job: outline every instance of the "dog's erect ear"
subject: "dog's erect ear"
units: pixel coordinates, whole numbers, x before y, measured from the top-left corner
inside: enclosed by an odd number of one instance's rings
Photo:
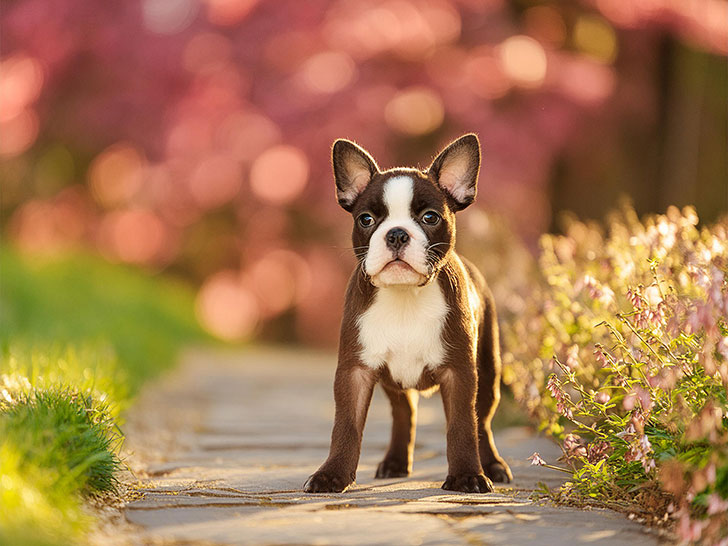
[[[334,142],[332,153],[332,161],[338,202],[346,211],[351,211],[355,200],[371,180],[373,176],[379,172],[377,164],[367,151],[350,141],[343,139],[339,139]]]
[[[453,210],[458,211],[464,209],[474,201],[477,190],[477,182],[480,165],[480,145],[476,134],[466,134],[448,145],[435,159],[427,170],[434,178],[437,183],[450,197]]]

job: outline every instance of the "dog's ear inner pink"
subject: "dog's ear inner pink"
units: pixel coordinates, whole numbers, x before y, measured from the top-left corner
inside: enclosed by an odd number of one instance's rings
[[[334,142],[332,153],[332,162],[336,186],[337,199],[340,205],[347,211],[351,211],[355,201],[371,180],[379,171],[377,164],[368,152],[353,142],[344,139],[340,139]]]
[[[477,182],[480,165],[480,145],[477,136],[473,134],[467,134],[449,144],[433,161],[427,172],[433,176],[436,182],[446,193],[451,199],[451,205],[454,210],[462,210],[471,204],[475,199],[477,191]]]

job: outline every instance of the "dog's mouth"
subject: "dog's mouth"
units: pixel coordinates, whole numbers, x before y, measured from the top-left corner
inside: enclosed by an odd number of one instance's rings
[[[382,269],[382,271],[399,269],[407,271],[411,271],[417,273],[417,271],[408,263],[403,260],[396,258],[386,264]]]
[[[371,278],[373,286],[393,286],[397,285],[404,286],[420,286],[427,280],[425,276],[418,272],[415,268],[405,261],[398,258],[390,261],[375,275]]]

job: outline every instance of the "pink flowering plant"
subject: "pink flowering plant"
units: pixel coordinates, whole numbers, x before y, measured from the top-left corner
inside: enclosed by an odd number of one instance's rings
[[[625,208],[611,216],[607,234],[598,227],[571,220],[563,236],[546,235],[542,239],[538,281],[525,298],[522,319],[505,326],[504,343],[506,347],[504,380],[548,432],[562,440],[563,460],[573,477],[555,496],[563,500],[592,502],[638,513],[648,520],[672,521],[684,542],[728,543],[728,220],[700,229],[694,209],[669,208],[666,214],[639,220],[631,209]]]

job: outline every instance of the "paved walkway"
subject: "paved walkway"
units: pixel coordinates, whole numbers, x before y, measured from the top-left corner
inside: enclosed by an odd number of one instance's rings
[[[402,479],[373,480],[374,471],[387,446],[390,422],[388,404],[382,392],[376,392],[365,431],[357,484],[344,494],[303,494],[301,485],[326,457],[333,414],[332,385],[335,357],[292,350],[252,350],[245,353],[213,354],[209,352],[190,354],[174,374],[144,394],[129,417],[127,447],[134,451],[127,461],[141,481],[125,509],[125,519],[133,525],[118,532],[134,544],[395,544],[490,544],[495,545],[658,544],[657,538],[630,520],[609,511],[564,509],[532,502],[528,496],[540,480],[555,487],[562,477],[556,471],[530,466],[526,458],[535,450],[551,461],[559,457],[555,445],[523,428],[506,429],[496,434],[499,449],[512,468],[516,481],[492,494],[455,494],[439,489],[446,473],[443,411],[439,395],[421,401],[413,477]]]

